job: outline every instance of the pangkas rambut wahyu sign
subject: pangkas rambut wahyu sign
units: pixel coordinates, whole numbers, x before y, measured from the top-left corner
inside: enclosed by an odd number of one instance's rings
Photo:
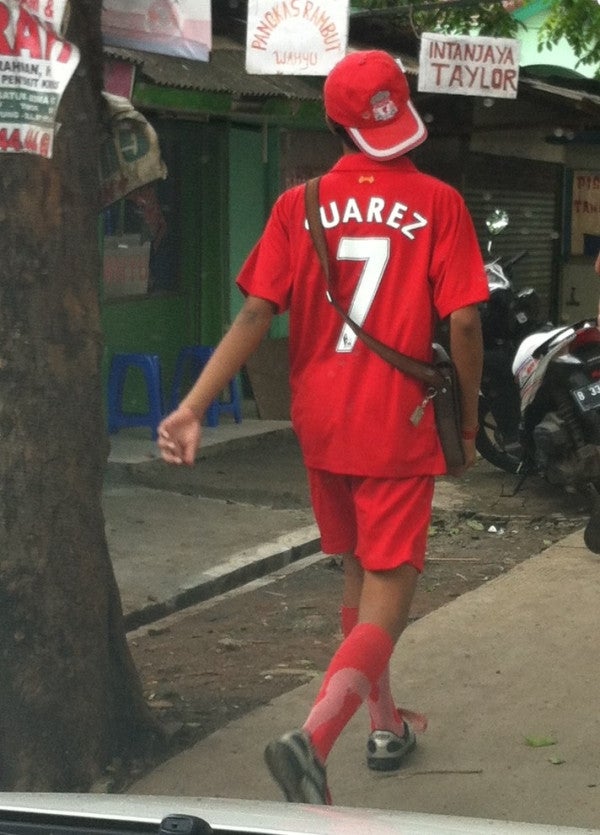
[[[327,75],[332,68],[346,54],[348,23],[348,0],[257,0],[249,0],[248,7],[246,53],[246,71],[251,74]]]

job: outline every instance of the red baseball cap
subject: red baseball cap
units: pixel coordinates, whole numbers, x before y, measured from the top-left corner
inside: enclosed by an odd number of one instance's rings
[[[389,160],[406,153],[423,142],[427,137],[427,130],[411,100],[408,85],[401,62],[386,52],[378,50],[352,52],[336,64],[327,77],[324,87],[324,101],[326,114],[331,120],[345,128],[358,147],[369,157],[378,160]]]

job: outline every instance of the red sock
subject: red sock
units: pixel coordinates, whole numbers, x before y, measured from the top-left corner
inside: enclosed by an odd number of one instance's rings
[[[368,695],[388,664],[394,645],[390,635],[375,624],[362,623],[357,625],[344,640],[331,660],[316,700],[303,728],[309,736],[319,759],[324,763],[333,745],[345,726]]]
[[[368,700],[368,706],[371,724],[371,731],[378,730],[388,730],[400,736],[404,733],[404,726],[402,713],[395,705],[391,692],[389,670],[388,664],[375,686],[371,690]]]
[[[389,664],[386,667],[377,683],[372,689],[367,700],[371,726],[371,730],[388,730],[399,735],[403,733],[404,728],[402,714],[396,707],[391,692],[389,670]],[[344,637],[348,636],[358,621],[358,608],[342,606],[340,611],[342,630]]]

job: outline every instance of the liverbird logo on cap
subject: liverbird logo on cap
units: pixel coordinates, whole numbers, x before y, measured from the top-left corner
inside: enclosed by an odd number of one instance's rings
[[[390,95],[389,91],[380,91],[373,96],[370,101],[373,117],[375,121],[387,121],[391,119],[397,114],[398,110]]]

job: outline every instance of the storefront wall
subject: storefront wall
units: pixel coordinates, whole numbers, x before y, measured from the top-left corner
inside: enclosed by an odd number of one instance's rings
[[[297,130],[278,127],[262,127],[232,124],[229,134],[230,162],[229,213],[230,269],[230,317],[234,317],[242,303],[242,297],[235,283],[240,268],[261,234],[273,203],[282,191],[324,172],[333,164],[340,154],[339,140],[326,130],[304,129],[299,125]],[[270,339],[286,337],[288,332],[287,315],[275,318],[269,334]]]
[[[529,211],[535,209],[535,192],[541,196],[534,219],[536,223],[541,219],[548,236],[546,251],[552,250],[551,274],[544,274],[542,262],[525,258],[519,267],[535,271],[530,281],[537,286],[549,281],[550,316],[555,322],[567,323],[583,318],[596,316],[600,286],[594,271],[594,253],[600,232],[600,130],[587,132],[571,142],[561,128],[568,121],[553,109],[534,114],[543,127],[532,127],[526,130],[500,130],[473,135],[470,145],[473,153],[487,157],[490,174],[482,183],[484,187],[505,188],[510,193],[524,192]],[[519,222],[510,226],[508,236],[502,236],[497,243],[508,244],[520,233],[523,240],[531,224]],[[555,222],[548,228],[552,203],[549,190],[554,190]],[[516,178],[505,180],[505,171],[512,172],[516,160],[518,166]],[[515,240],[515,249],[528,247]],[[583,183],[582,192],[578,188],[578,183]]]
[[[161,216],[161,234],[154,237],[137,205],[126,199],[112,205],[101,216],[101,239],[104,249],[104,269],[100,288],[104,334],[104,374],[105,380],[113,353],[150,353],[159,355],[163,368],[163,389],[168,404],[168,387],[175,356],[182,345],[195,343],[199,334],[199,289],[198,276],[201,250],[199,232],[201,219],[197,198],[201,176],[201,156],[196,149],[202,147],[203,139],[200,126],[192,124],[177,124],[167,120],[154,120],[153,125],[158,132],[168,170],[167,179],[154,185]],[[131,411],[145,411],[145,388],[133,372],[126,388],[126,408]],[[124,263],[118,264],[119,252]]]
[[[501,159],[483,154],[471,154],[464,178],[463,194],[471,213],[487,261],[501,256],[504,262],[521,255],[512,272],[513,284],[517,290],[532,286],[537,292],[541,302],[541,313],[545,319],[556,320],[558,312],[558,284],[562,221],[561,194],[563,179],[563,167],[554,164],[514,158]],[[488,233],[485,220],[495,208],[508,213],[509,223],[505,230],[493,239]],[[487,248],[491,242],[491,253]]]
[[[235,283],[237,275],[247,256],[260,236],[268,209],[267,191],[270,172],[269,159],[275,153],[273,133],[265,127],[233,124],[229,130],[229,176],[228,191],[229,199],[228,218],[229,240],[229,291],[228,319],[232,320],[240,309],[243,298]]]
[[[103,214],[101,235],[104,246],[105,266],[101,289],[105,347],[104,354],[105,380],[112,355],[117,352],[140,352],[157,354],[161,360],[165,409],[170,407],[170,389],[176,356],[183,345],[217,343],[241,307],[242,297],[235,283],[238,271],[261,233],[272,204],[288,180],[291,164],[286,142],[291,133],[288,118],[270,120],[221,118],[218,114],[204,120],[191,106],[189,122],[185,120],[186,100],[178,101],[179,109],[159,118],[154,108],[140,109],[157,131],[168,169],[167,180],[155,185],[167,233],[156,248],[137,207],[124,199]],[[143,381],[133,373],[126,387],[125,406],[128,411],[145,411],[146,399]],[[132,267],[126,275],[118,257],[121,240],[125,243],[127,256],[146,262],[147,276]],[[276,318],[269,337],[278,338],[287,336],[287,317]],[[330,134],[323,130],[310,130],[311,138],[326,136],[327,146]],[[305,167],[310,174],[324,168],[316,161]],[[304,120],[294,119],[300,129]],[[329,164],[330,153],[323,162]],[[315,118],[309,111],[309,122]]]
[[[289,106],[277,115],[233,116],[222,99],[208,102],[213,113],[202,113],[202,99],[191,101],[180,91],[169,115],[169,96],[157,89],[134,102],[154,125],[165,148],[171,181],[166,183],[165,220],[175,239],[170,242],[177,255],[152,291],[112,299],[103,285],[103,315],[105,334],[105,368],[115,351],[139,351],[157,353],[162,359],[164,388],[167,395],[178,349],[187,344],[216,344],[241,306],[242,298],[235,284],[238,271],[261,232],[273,202],[282,190],[326,170],[339,155],[339,141],[325,130],[317,107],[295,116]],[[529,143],[523,133],[503,140],[502,133],[487,130],[483,136],[433,136],[414,153],[418,167],[447,181],[464,193],[475,220],[482,247],[486,239],[484,220],[488,207],[505,208],[512,217],[508,233],[495,243],[498,253],[513,255],[518,248],[533,250],[530,259],[524,259],[517,274],[517,285],[534,284],[541,292],[549,316],[559,315],[564,304],[560,270],[567,268],[564,245],[569,172],[580,166],[579,157],[568,160],[566,151],[549,146],[533,132]],[[287,336],[287,317],[276,318],[269,336],[278,340]],[[127,405],[136,409],[143,394],[134,388]],[[535,225],[535,242],[530,234]]]

